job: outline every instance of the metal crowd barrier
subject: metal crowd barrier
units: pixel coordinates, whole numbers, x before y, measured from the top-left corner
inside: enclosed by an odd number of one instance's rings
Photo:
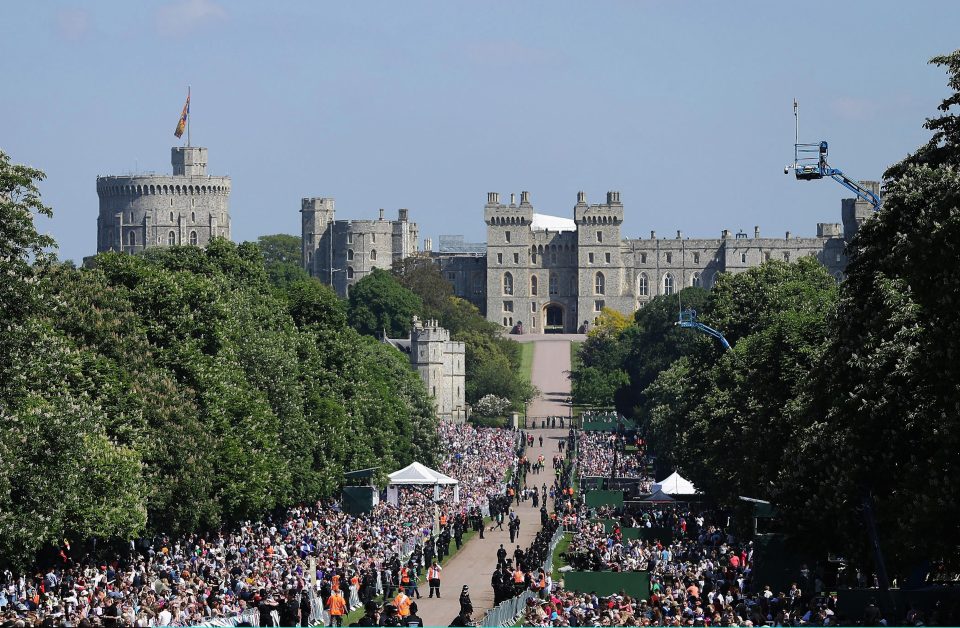
[[[487,612],[478,625],[493,627],[513,626],[524,611],[528,600],[536,597],[536,594],[528,589],[518,596],[506,600]],[[558,527],[550,542],[546,558],[541,566],[547,574],[552,572],[552,556],[557,545],[564,535],[563,527]]]
[[[259,626],[259,612],[255,609],[249,609],[234,617],[224,618],[215,618],[196,625],[201,626],[219,627],[228,628],[234,627],[241,623],[246,623],[253,626]]]

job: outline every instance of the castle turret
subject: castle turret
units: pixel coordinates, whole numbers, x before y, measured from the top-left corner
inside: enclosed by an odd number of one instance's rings
[[[332,241],[330,234],[330,225],[335,221],[335,198],[318,198],[314,197],[301,199],[302,249],[302,264],[311,276],[325,278],[329,276],[333,254]]]
[[[200,147],[174,147],[171,151],[172,175],[140,174],[121,176],[101,176],[96,179],[99,204],[97,240],[97,252],[113,250],[134,253],[159,246],[185,245],[206,246],[214,236],[230,239],[229,197],[232,184],[229,177],[207,176],[207,149]]]

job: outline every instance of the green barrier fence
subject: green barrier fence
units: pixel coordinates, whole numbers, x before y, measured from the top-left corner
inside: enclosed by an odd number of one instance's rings
[[[594,592],[599,596],[605,596],[618,593],[622,591],[635,598],[648,599],[650,594],[650,578],[648,572],[585,572],[571,571],[563,574],[563,585],[564,589],[586,593]]]
[[[617,430],[617,422],[599,421],[584,421],[582,427],[583,431],[590,431],[613,432]]]
[[[621,533],[624,539],[631,540],[639,540],[653,541],[658,540],[664,543],[671,543],[673,539],[673,531],[669,528],[657,527],[627,528],[621,527]],[[603,522],[605,533],[611,533],[614,527],[618,522],[613,519],[597,519],[596,521]]]
[[[596,490],[585,493],[585,501],[587,506],[593,508],[608,505],[618,507],[622,507],[624,500],[623,491],[613,491]]]

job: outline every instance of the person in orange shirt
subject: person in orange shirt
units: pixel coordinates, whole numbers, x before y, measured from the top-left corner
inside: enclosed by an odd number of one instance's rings
[[[343,617],[346,613],[346,602],[342,594],[339,589],[335,589],[332,593],[327,602],[327,606],[331,617],[331,625],[336,626],[342,626]]]
[[[411,600],[402,589],[394,599],[393,603],[397,608],[401,618],[409,615]]]

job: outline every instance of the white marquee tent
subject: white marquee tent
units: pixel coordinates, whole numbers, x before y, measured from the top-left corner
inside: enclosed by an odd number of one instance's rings
[[[398,486],[410,486],[414,485],[434,487],[433,500],[440,500],[440,486],[454,486],[453,502],[459,504],[459,484],[457,480],[431,469],[417,462],[413,463],[402,469],[388,475],[389,481],[387,489],[387,501],[396,506],[398,502]]]
[[[677,472],[673,472],[670,476],[656,483],[651,486],[651,491],[655,492],[659,490],[669,495],[691,495],[699,493],[693,484],[681,476]]]

